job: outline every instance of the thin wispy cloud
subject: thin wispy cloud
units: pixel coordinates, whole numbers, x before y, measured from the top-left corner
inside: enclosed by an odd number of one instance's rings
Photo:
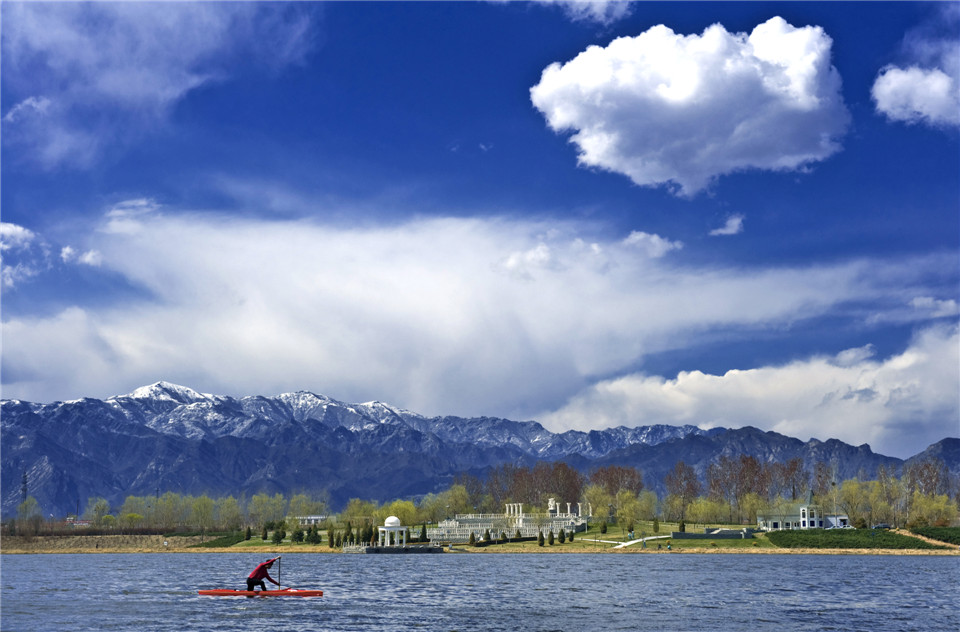
[[[235,64],[245,59],[260,59],[257,64],[274,68],[298,62],[310,48],[309,21],[293,7],[263,3],[3,3],[4,30],[2,40],[4,85],[14,104],[4,115],[4,143],[17,148],[19,157],[50,170],[58,167],[87,168],[99,159],[107,146],[127,143],[162,126],[173,106],[190,92],[206,84],[225,81],[236,73]]]
[[[594,23],[607,26],[612,24],[630,15],[632,8],[632,3],[626,0],[534,0],[540,4],[559,7],[570,19],[576,22]]]

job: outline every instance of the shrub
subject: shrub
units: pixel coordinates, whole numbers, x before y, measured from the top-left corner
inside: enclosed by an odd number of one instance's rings
[[[684,520],[681,519],[678,526],[678,531],[681,532],[685,532],[685,528],[686,526]]]
[[[265,542],[268,538],[268,531],[266,526],[264,526],[261,532],[261,539]]]
[[[247,526],[245,533],[244,540],[248,541],[251,539],[252,535],[252,531],[251,527]]]
[[[574,540],[574,531],[571,531],[569,535],[569,541],[572,543]]]
[[[543,547],[545,542],[544,537],[541,530],[539,533],[538,531],[538,546]]]
[[[602,534],[606,534],[607,532],[607,527],[606,522],[602,522],[600,528],[600,533]]]
[[[476,545],[476,538],[474,532],[471,531],[469,539],[469,545],[474,546]]]
[[[551,528],[548,534],[548,545],[553,546],[555,542],[555,537],[553,532]]]
[[[659,533],[659,526],[660,528],[659,520],[656,518],[653,519],[652,528],[654,534]]]
[[[522,535],[518,528],[517,529],[514,537],[516,541],[520,541],[522,539]]]
[[[291,536],[291,541],[295,543],[302,543],[304,540],[304,534],[303,530],[298,526],[293,532]]]
[[[566,537],[565,532],[562,528],[559,533],[558,540],[560,544],[564,544],[566,540]]]

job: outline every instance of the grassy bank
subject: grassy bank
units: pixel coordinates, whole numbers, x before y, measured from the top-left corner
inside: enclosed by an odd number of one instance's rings
[[[479,554],[500,553],[506,554],[541,553],[552,554],[575,553],[633,554],[732,553],[752,554],[787,553],[856,553],[960,555],[956,547],[923,541],[919,538],[878,530],[836,530],[784,531],[758,535],[749,539],[669,539],[671,525],[654,535],[650,524],[638,524],[634,538],[661,536],[647,541],[645,547],[639,541],[628,544],[628,534],[612,530],[604,534],[594,525],[587,533],[578,533],[572,542],[539,545],[536,541],[508,542],[475,547],[464,544],[454,545],[454,552]],[[215,552],[283,553],[339,553],[339,549],[332,549],[326,545],[326,533],[321,544],[292,543],[288,539],[279,544],[263,540],[257,535],[247,541],[235,534],[216,537],[172,535],[128,535],[4,537],[0,543],[0,553],[152,553],[173,552],[192,553]]]

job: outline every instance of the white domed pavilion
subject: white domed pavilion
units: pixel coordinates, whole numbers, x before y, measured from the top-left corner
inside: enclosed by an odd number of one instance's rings
[[[392,545],[390,543],[391,539],[389,535],[394,534],[393,538],[394,546],[406,546],[407,543],[406,538],[407,528],[401,525],[400,519],[395,516],[390,516],[384,521],[384,526],[378,527],[379,545],[383,547]]]

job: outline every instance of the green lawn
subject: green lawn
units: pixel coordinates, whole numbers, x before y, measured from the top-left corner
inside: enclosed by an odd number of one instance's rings
[[[960,527],[917,527],[910,530],[919,535],[932,539],[955,545],[960,545]]]
[[[766,536],[774,545],[785,548],[857,549],[942,549],[948,547],[929,544],[919,539],[884,530],[862,529],[836,529],[830,530],[812,529],[810,530],[787,530],[770,532]]]

